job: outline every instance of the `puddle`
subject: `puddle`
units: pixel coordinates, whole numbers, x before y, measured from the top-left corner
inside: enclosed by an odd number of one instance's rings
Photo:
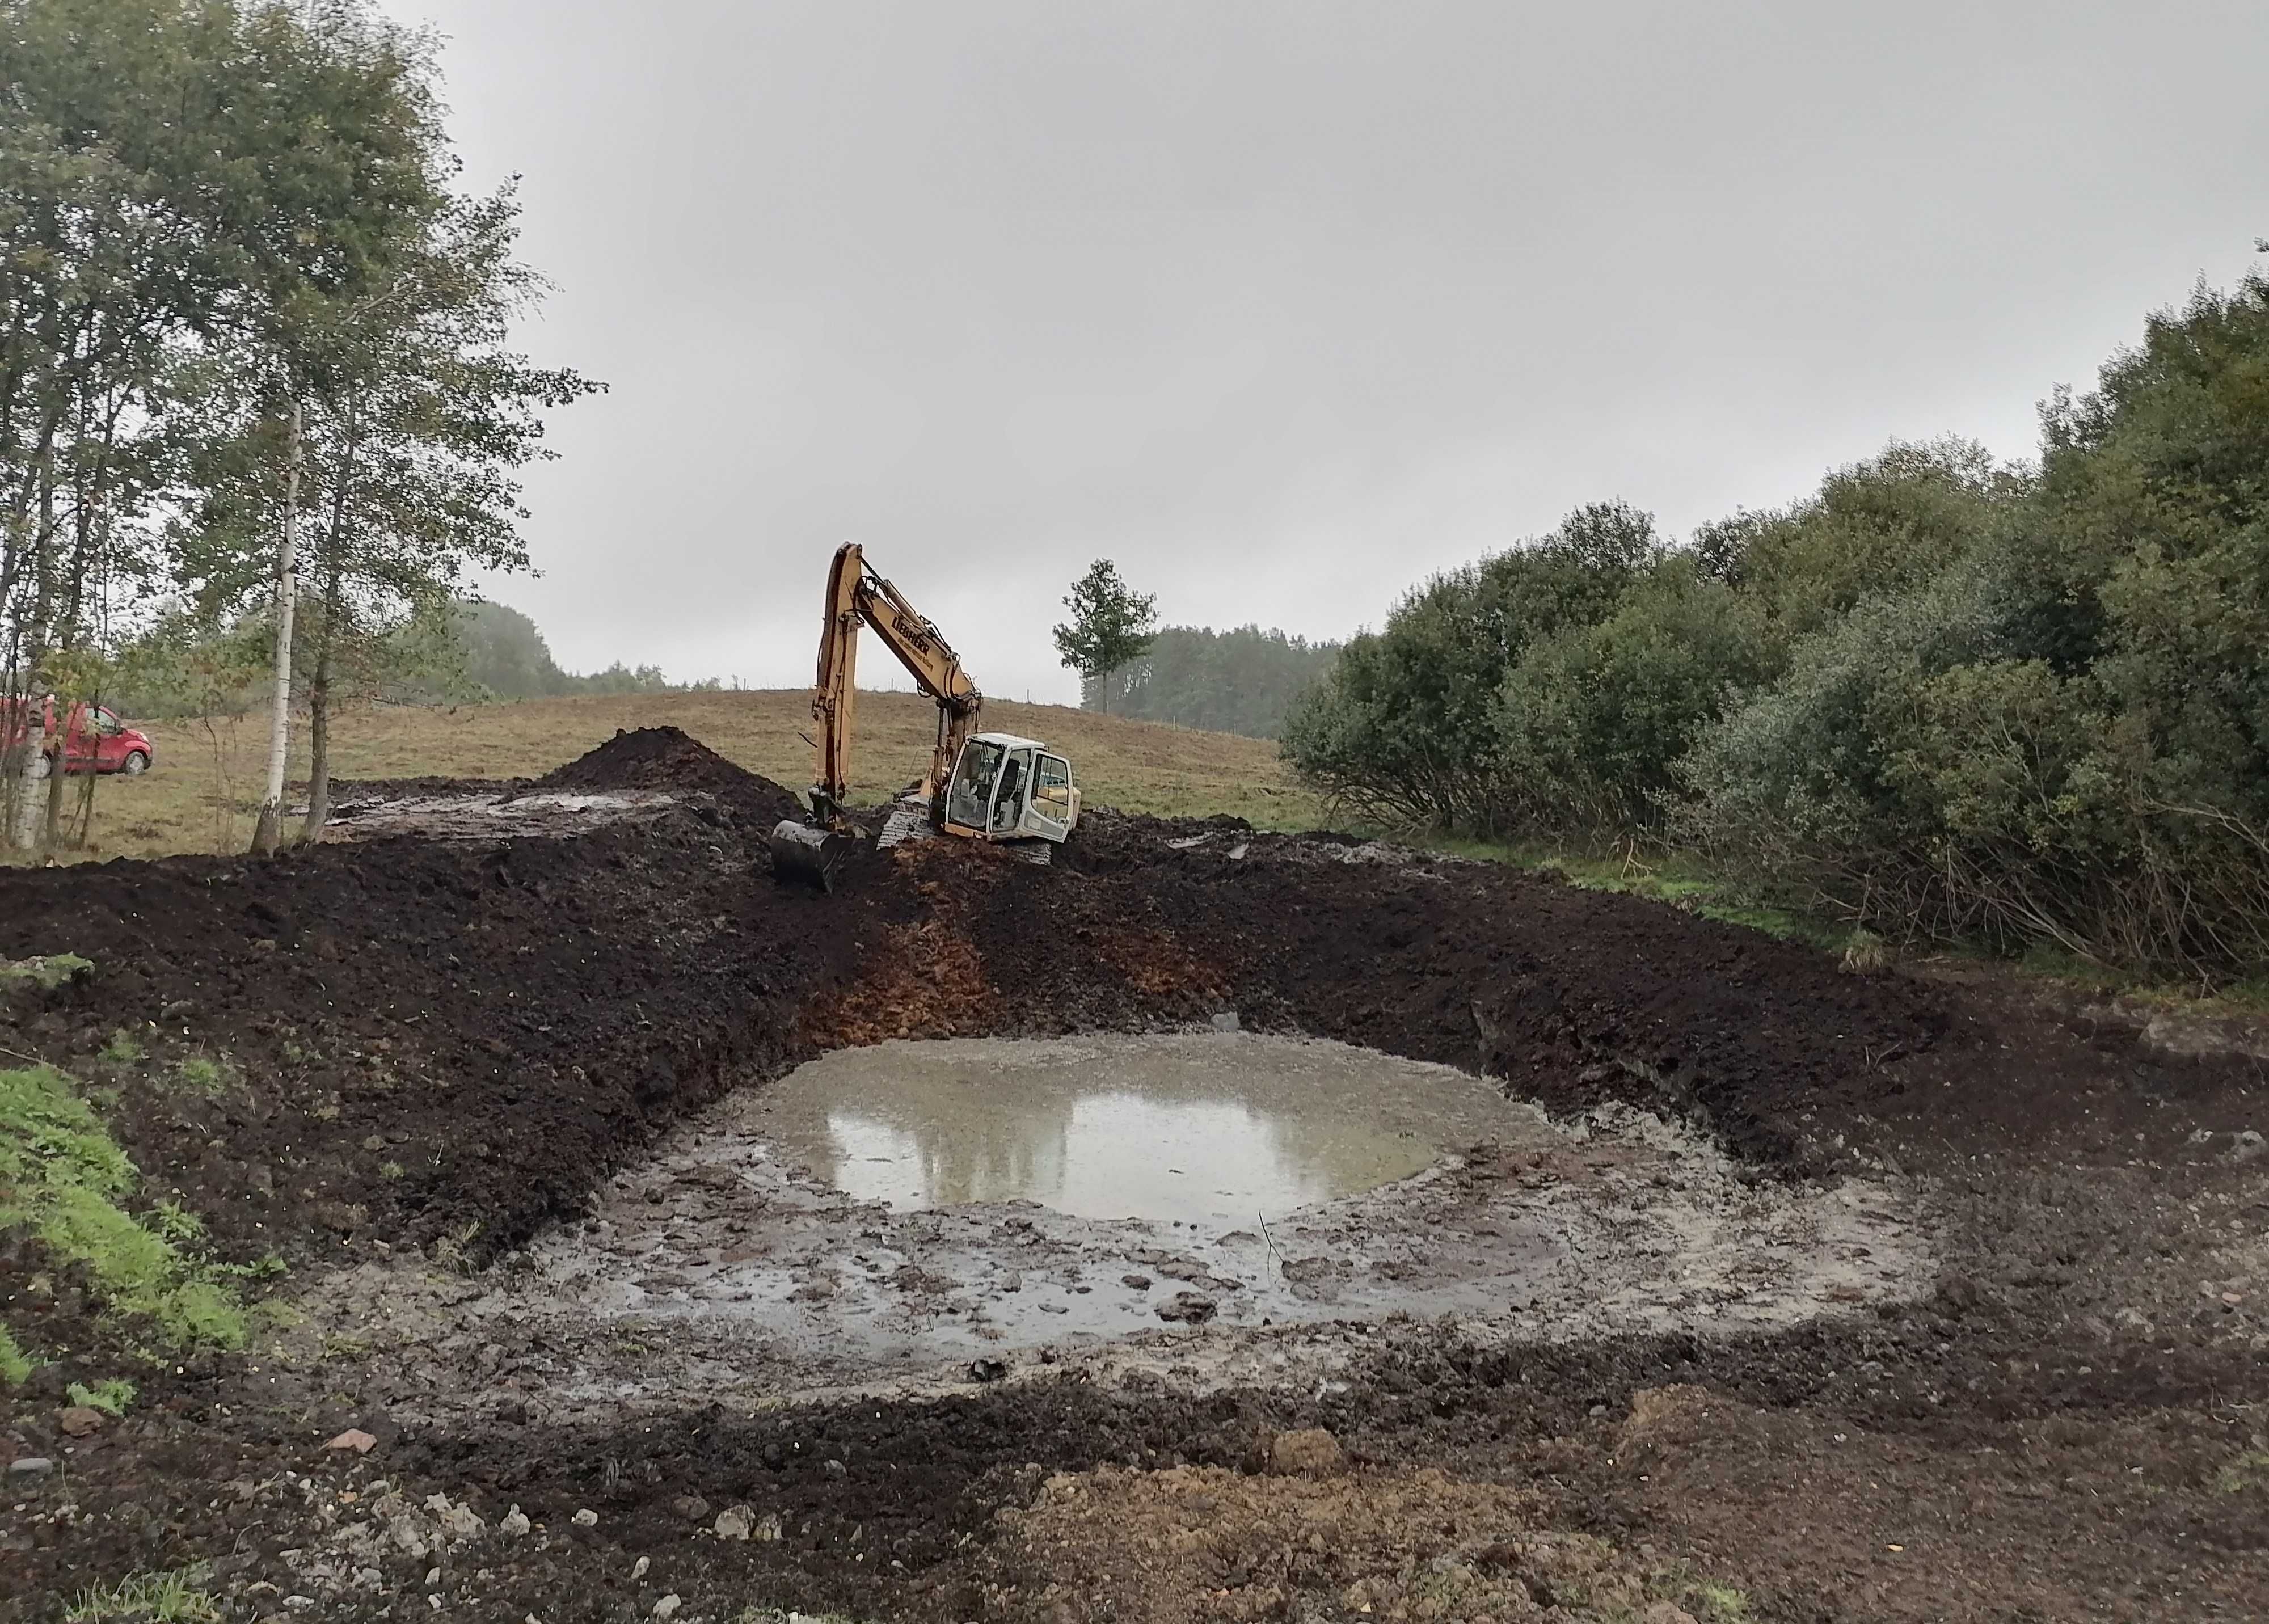
[[[742,1096],[725,1119],[851,1197],[902,1211],[1022,1200],[1081,1218],[1153,1220],[1206,1228],[1275,1217],[1408,1177],[1476,1142],[1546,1144],[1556,1137],[1538,1111],[1504,1100],[1482,1080],[1334,1043],[1207,1033],[1142,1037],[1104,1037],[1039,1043],[984,1039],[898,1043],[837,1052],[809,1064],[770,1089]]]
[[[1328,1383],[1384,1329],[1450,1320],[1467,1337],[1517,1344],[1637,1333],[1726,1334],[1867,1310],[1927,1290],[1935,1270],[1904,1181],[1763,1182],[1685,1126],[1617,1106],[1557,1124],[1469,1074],[1317,1041],[1201,1031],[1164,1036],[898,1043],[829,1055],[775,1082],[741,1089],[672,1133],[650,1158],[611,1179],[587,1221],[559,1229],[474,1286],[376,1266],[342,1280],[329,1331],[401,1337],[405,1371],[432,1357],[460,1358],[484,1371],[520,1347],[506,1384],[556,1417],[726,1394],[753,1403],[824,1391],[921,1391],[1009,1369],[1148,1370],[1194,1386]]]

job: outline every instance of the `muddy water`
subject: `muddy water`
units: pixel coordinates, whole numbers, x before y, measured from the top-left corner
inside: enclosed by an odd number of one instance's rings
[[[1506,1101],[1480,1079],[1334,1043],[1211,1032],[1158,1037],[1094,1037],[1044,1043],[981,1039],[884,1045],[833,1053],[804,1067],[773,1088],[745,1095],[726,1119],[850,1196],[901,1211],[1021,1200],[1086,1219],[1151,1219],[1199,1227],[1253,1222],[1404,1179],[1477,1142],[1540,1146],[1556,1139],[1540,1112]]]
[[[1896,1176],[1809,1185],[1758,1179],[1691,1126],[1618,1107],[1556,1123],[1467,1074],[1320,1043],[1204,1032],[1030,1043],[898,1044],[832,1057],[720,1102],[611,1182],[587,1222],[561,1228],[469,1291],[414,1269],[372,1267],[344,1280],[324,1331],[394,1336],[431,1355],[487,1362],[524,1347],[512,1381],[559,1417],[705,1394],[753,1403],[831,1391],[928,1391],[1004,1369],[1153,1374],[1194,1386],[1328,1383],[1385,1330],[1445,1318],[1478,1342],[1554,1341],[1644,1332],[1724,1334],[1868,1310],[1926,1291],[1934,1270],[1914,1190]]]

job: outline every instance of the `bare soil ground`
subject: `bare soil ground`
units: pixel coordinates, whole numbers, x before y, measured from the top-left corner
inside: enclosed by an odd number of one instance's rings
[[[137,1363],[137,1336],[20,1236],[0,1249],[0,1316],[47,1364],[8,1396],[0,1455],[55,1464],[11,1476],[0,1510],[0,1611],[52,1619],[92,1583],[188,1567],[229,1616],[729,1619],[752,1605],[895,1618],[2231,1619],[2262,1617],[2269,1580],[2269,1203],[2262,1060],[2222,1047],[2177,1053],[2128,1019],[2007,987],[1846,973],[1830,958],[1654,904],[1492,867],[1237,825],[1098,817],[1048,869],[940,842],[861,859],[831,898],[773,887],[760,833],[790,798],[675,738],[626,736],[550,786],[576,794],[700,789],[597,828],[446,841],[406,834],[321,846],[265,865],[203,857],[0,875],[0,958],[74,951],[95,968],[59,985],[9,985],[0,1049],[50,1060],[96,1088],[147,1189],[196,1211],[230,1258],[285,1257],[300,1321],[248,1354]],[[766,1400],[761,1368],[610,1392],[532,1318],[477,1316],[559,1235],[652,1176],[654,1149],[721,1098],[827,1050],[888,1037],[1054,1035],[1199,1024],[1230,1008],[1251,1028],[1321,1036],[1489,1075],[1557,1113],[1629,1107],[1710,1138],[1734,1177],[1816,1200],[1859,1179],[1908,1191],[1927,1228],[1935,1276],[1791,1324],[1521,1335],[1484,1315],[1345,1321],[1333,1380],[1021,1358],[1010,1378],[810,1395],[796,1370]],[[142,1390],[123,1420],[67,1418],[67,1384],[131,1370]],[[189,1053],[225,1058],[229,1086],[207,1095],[170,1086],[168,1067]],[[112,1033],[154,1022],[139,1060],[104,1059]],[[1212,1325],[1183,1332],[1194,1353],[1253,1332]],[[324,1445],[349,1427],[375,1440],[366,1454]],[[617,1347],[624,1370],[683,1350]]]

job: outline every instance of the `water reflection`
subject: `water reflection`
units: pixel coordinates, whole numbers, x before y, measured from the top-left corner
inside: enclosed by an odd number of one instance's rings
[[[1080,1216],[1249,1222],[1409,1177],[1447,1151],[1487,1139],[1518,1140],[1543,1134],[1541,1118],[1467,1074],[1336,1045],[1244,1034],[891,1044],[828,1055],[747,1099],[752,1126],[785,1155],[858,1198],[908,1208],[1024,1199]]]
[[[1233,1219],[1282,1212],[1409,1176],[1430,1163],[1436,1150],[1430,1143],[1341,1123],[1331,1126],[1283,1119],[1234,1100],[1161,1099],[1116,1090],[1046,1102],[997,1097],[913,1122],[887,1120],[852,1106],[829,1111],[830,1181],[857,1197],[905,1208],[1024,1199],[1070,1214],[1095,1218]]]

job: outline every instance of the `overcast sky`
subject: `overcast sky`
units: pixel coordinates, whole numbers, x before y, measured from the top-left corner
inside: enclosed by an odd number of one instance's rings
[[[2137,336],[2145,311],[2243,274],[2269,225],[2269,4],[2166,3],[1514,4],[1509,0],[1157,4],[671,0],[388,0],[440,33],[452,127],[473,184],[522,174],[525,256],[558,284],[527,346],[612,386],[554,419],[556,461],[533,472],[528,535],[543,578],[498,582],[491,594],[532,614],[571,669],[622,661],[773,686],[809,683],[825,557],[851,539],[942,626],[988,693],[1075,701],[1047,635],[1070,579],[1107,556],[1177,624],[1261,624],[1327,638],[1376,624],[1424,575],[1548,528],[1579,501],[1622,496],[1679,534],[1736,507],[1780,505],[1890,439],[1966,433],[2010,458],[2033,452],[2036,402]],[[881,686],[889,661],[871,645],[861,675]]]

